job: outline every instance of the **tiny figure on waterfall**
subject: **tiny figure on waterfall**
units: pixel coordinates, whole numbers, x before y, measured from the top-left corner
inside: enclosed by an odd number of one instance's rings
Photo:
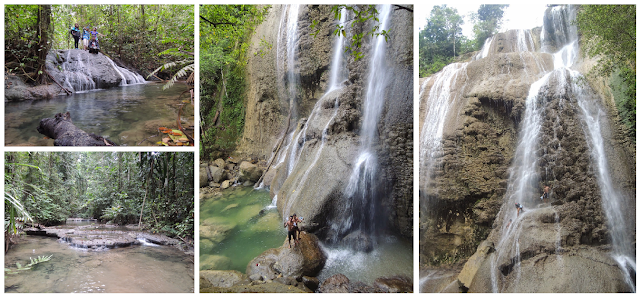
[[[88,27],[84,27],[83,30],[82,41],[84,49],[84,50],[88,50],[90,36],[90,32]]]
[[[519,203],[515,203],[515,206],[517,210],[517,216],[519,216],[519,213],[522,212],[523,212],[523,206]]]
[[[546,200],[548,201],[549,197],[548,197],[549,195],[548,194],[550,189],[549,186],[545,186],[543,190],[543,195],[540,197],[543,202]]]
[[[510,219],[506,226],[507,230],[509,227],[512,223],[512,219]]]
[[[296,242],[295,236],[294,221],[293,216],[290,216],[288,220],[285,222],[284,226],[287,227],[288,231],[288,236],[287,234],[289,246],[291,249],[291,238],[295,239],[294,240],[294,247]]]
[[[70,29],[70,33],[73,37],[74,39],[74,43],[75,49],[78,49],[78,44],[80,37],[80,31],[79,27],[77,23],[75,23],[75,25]]]

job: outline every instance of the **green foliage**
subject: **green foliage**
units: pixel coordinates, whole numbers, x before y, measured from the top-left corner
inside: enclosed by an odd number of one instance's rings
[[[50,19],[43,16],[50,16],[52,5],[5,5],[5,70],[9,73],[21,75],[34,82],[41,73],[44,62],[43,58],[51,46],[49,36],[52,30]]]
[[[426,27],[419,32],[419,43],[420,55],[419,59],[420,67],[420,72],[422,76],[430,75],[442,69],[447,64],[451,62],[456,55],[456,48],[458,49],[457,54],[460,54],[460,48],[463,42],[462,35],[462,25],[464,21],[455,8],[448,7],[446,5],[434,6],[428,19]]]
[[[35,61],[39,50],[58,49],[68,49],[74,46],[73,38],[69,32],[76,22],[81,27],[97,27],[98,32],[104,35],[99,37],[102,52],[113,59],[117,59],[143,73],[148,73],[171,60],[176,60],[174,54],[163,52],[172,48],[193,52],[194,44],[194,5],[103,5],[52,5],[50,12],[52,33],[46,47],[40,47],[37,42],[38,14],[39,5],[5,5],[5,46],[6,56],[5,63],[9,61],[17,63],[11,65],[11,70],[21,74],[23,69],[27,72],[33,71]],[[167,80],[182,69],[176,69],[173,73],[165,71],[159,75]]]
[[[636,5],[581,5],[576,20],[581,38],[581,47],[588,56],[597,58],[598,62],[594,69],[587,75],[609,77],[613,74],[612,86],[614,90],[614,99],[621,117],[629,129],[629,135],[635,143],[636,103]]]
[[[498,30],[502,24],[502,20],[504,11],[509,5],[487,4],[481,4],[476,14],[472,14],[472,18],[474,21],[473,31],[475,35],[475,50],[480,50],[484,44],[485,40],[498,32]]]
[[[50,260],[52,258],[52,254],[48,256],[39,256],[35,259],[30,258],[30,263],[24,266],[23,266],[18,262],[16,262],[16,269],[6,268],[4,268],[5,274],[9,274],[9,275],[18,273],[21,271],[30,270],[34,266],[40,263],[46,262]]]
[[[200,99],[201,139],[201,156],[205,159],[211,158],[213,152],[227,152],[235,149],[237,139],[241,136],[244,125],[246,84],[245,77],[245,69],[247,62],[250,38],[256,26],[261,23],[271,6],[241,5],[202,5],[200,9]],[[263,56],[272,49],[271,45],[262,38],[259,51],[252,54]]]
[[[356,61],[364,57],[363,53],[360,49],[362,45],[364,37],[369,36],[371,37],[384,36],[386,42],[389,38],[389,31],[385,30],[380,30],[379,18],[378,17],[379,13],[375,5],[332,5],[332,12],[334,15],[334,19],[340,20],[342,15],[343,9],[352,13],[354,17],[350,27],[352,28],[357,26],[361,29],[367,21],[371,20],[375,21],[374,26],[367,31],[358,33],[353,33],[351,39],[350,45],[345,47],[345,52],[351,54]],[[341,35],[346,37],[348,28],[340,24],[337,24],[333,34],[337,36]],[[312,20],[312,23],[309,29],[316,30],[309,34],[315,38],[320,32],[318,20]]]

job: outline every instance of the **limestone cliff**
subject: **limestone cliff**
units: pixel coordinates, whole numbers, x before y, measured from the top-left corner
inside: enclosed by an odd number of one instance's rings
[[[287,69],[289,63],[282,51],[286,45],[282,27],[289,8],[277,5],[272,7],[265,21],[256,28],[250,51],[255,52],[262,39],[274,46],[272,51],[263,56],[257,55],[249,59],[247,76],[249,84],[245,128],[237,153],[267,161],[273,158],[273,162],[264,179],[264,186],[270,187],[272,196],[277,196],[278,209],[282,213],[296,212],[304,217],[308,227],[322,237],[330,238],[329,223],[339,217],[345,203],[345,188],[356,161],[360,140],[364,97],[369,73],[369,60],[374,39],[365,37],[362,49],[366,57],[356,61],[351,55],[345,55],[345,72],[349,74],[337,89],[327,93],[332,49],[335,38],[333,34],[336,21],[329,5],[304,5],[299,7],[297,22],[295,67],[299,76],[297,98],[291,99],[284,88],[290,80],[282,69]],[[383,209],[378,213],[386,228],[399,232],[406,237],[412,236],[412,101],[413,97],[412,86],[412,14],[406,10],[394,10],[392,15],[389,39],[386,46],[388,71],[393,77],[386,90],[386,100],[378,126],[378,139],[383,140],[375,149],[379,159],[379,183],[384,191],[380,203]],[[347,16],[347,44],[353,35],[367,30],[375,24],[370,22],[352,27],[353,15]],[[312,19],[320,22],[319,33],[314,37],[310,35]],[[289,111],[295,111],[290,118]]]

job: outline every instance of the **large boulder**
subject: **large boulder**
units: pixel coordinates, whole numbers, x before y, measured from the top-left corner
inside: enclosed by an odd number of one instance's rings
[[[242,161],[239,168],[239,180],[242,182],[246,181],[253,182],[257,182],[260,178],[262,175],[263,169],[252,163],[247,161]]]
[[[326,255],[320,246],[318,239],[315,235],[303,232],[300,235],[299,244],[295,246],[292,239],[292,248],[289,248],[289,244],[286,240],[281,247],[267,250],[255,258],[247,265],[246,274],[253,280],[273,280],[280,276],[285,277],[291,277],[297,279],[303,276],[316,276],[323,267],[326,261]]]
[[[212,179],[210,180],[214,183],[218,183],[222,180],[224,172],[223,168],[222,168],[215,166],[209,166],[209,171]]]
[[[458,277],[458,279],[462,285],[468,288],[470,287],[474,277],[490,253],[494,251],[493,244],[488,241],[484,241],[479,245],[475,254],[471,256],[465,264],[463,268]]]
[[[204,187],[208,185],[208,180],[207,167],[205,164],[201,164],[199,168],[199,184],[200,188]]]

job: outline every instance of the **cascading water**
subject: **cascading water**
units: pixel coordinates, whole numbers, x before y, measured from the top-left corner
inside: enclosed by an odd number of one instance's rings
[[[92,69],[92,62],[95,56],[84,51],[80,50],[67,50],[65,58],[60,66],[63,78],[62,85],[74,92],[80,92],[93,90],[100,88],[91,73],[97,71]],[[119,86],[125,86],[135,84],[142,84],[146,82],[142,76],[127,69],[118,66],[110,59],[102,54],[96,54],[100,55],[100,59],[106,59],[111,67],[120,78]]]
[[[334,101],[332,114],[325,123],[321,134],[319,146],[316,146],[313,160],[297,183],[301,187],[303,186],[321,155],[326,142],[329,128],[337,114],[339,106],[339,97],[340,93],[339,89],[345,79],[347,70],[343,62],[344,50],[344,37],[341,35],[335,39],[333,50],[333,55],[330,67],[329,83],[325,93],[314,106],[303,127],[291,133],[288,144],[280,154],[280,157],[274,156],[274,158],[278,158],[278,165],[286,161],[287,170],[286,174],[287,178],[295,169],[301,156],[311,154],[312,149],[305,145],[307,140],[307,131],[310,125],[323,120],[323,103],[330,100]],[[292,67],[295,66],[295,56],[289,55],[289,53],[294,53],[297,41],[289,36],[295,36],[295,29],[298,25],[292,25],[288,22],[297,22],[297,9],[290,9],[288,14],[287,29],[287,64]],[[290,84],[297,79],[293,78],[297,72],[297,69],[288,69],[287,73],[289,84],[288,90],[290,98],[295,97],[295,93],[298,87]],[[289,216],[291,208],[300,192],[298,192],[289,199],[287,204],[282,213],[285,218]],[[343,8],[340,23],[344,24],[347,12]],[[272,204],[277,204],[276,197],[274,195],[274,200]],[[285,22],[281,22],[282,27]]]
[[[466,76],[466,71],[468,63],[454,63],[447,66],[440,72],[432,76],[424,82],[420,94],[421,100],[426,100],[426,110],[424,114],[420,137],[420,175],[423,188],[428,188],[432,171],[436,163],[437,158],[442,154],[442,140],[447,116],[451,108],[461,94],[454,92],[459,81],[465,82]],[[429,208],[429,195],[425,193],[421,198],[421,208]],[[429,94],[424,94],[424,89],[433,79],[433,85],[429,90]],[[486,42],[484,46],[490,46]]]
[[[363,106],[363,118],[360,137],[361,141],[360,153],[357,159],[346,190],[347,202],[346,210],[350,211],[348,217],[340,224],[342,233],[351,230],[359,230],[368,234],[375,231],[375,213],[378,207],[375,199],[379,194],[378,184],[376,180],[378,164],[375,146],[377,145],[378,122],[385,102],[385,92],[391,73],[387,71],[386,48],[387,44],[385,38],[377,37],[372,52],[369,67],[369,74]],[[379,17],[381,23],[380,30],[387,30],[391,11],[391,5],[382,5]]]
[[[603,128],[607,123],[606,114],[593,98],[585,87],[577,83],[581,75],[574,71],[570,71],[572,87],[573,92],[577,95],[578,105],[582,113],[583,121],[583,129],[589,144],[590,154],[595,168],[602,199],[602,203],[608,222],[612,243],[612,255],[624,273],[625,281],[635,293],[635,278],[636,268],[634,248],[634,239],[631,238],[627,228],[627,222],[623,215],[623,211],[626,207],[623,196],[618,192],[617,188],[611,180],[607,158],[603,133]]]
[[[577,35],[575,26],[569,26],[566,16],[576,15],[563,8],[555,7],[550,9],[552,22],[545,22],[542,32],[553,32],[555,37],[552,41],[556,42],[555,47],[547,45],[543,50],[560,48],[554,55],[554,69],[532,84],[526,100],[525,114],[520,129],[521,133],[512,168],[509,186],[505,202],[500,212],[502,216],[501,236],[496,248],[496,252],[491,259],[491,276],[493,292],[503,291],[504,285],[500,288],[499,279],[505,279],[500,273],[499,265],[506,258],[511,260],[512,267],[508,270],[516,273],[512,290],[518,291],[521,272],[521,253],[519,243],[523,230],[520,224],[525,217],[540,207],[537,202],[539,175],[539,161],[540,131],[544,120],[543,111],[551,92],[557,97],[574,99],[567,103],[573,106],[577,105],[582,114],[584,135],[590,150],[592,163],[595,169],[601,196],[602,206],[611,230],[612,254],[622,271],[627,284],[635,293],[635,257],[633,253],[632,241],[629,236],[622,213],[624,202],[610,178],[604,144],[601,123],[606,121],[606,115],[598,103],[594,93],[586,85],[578,83],[584,80],[581,74],[568,68],[574,64],[578,52]],[[553,210],[555,219],[556,237],[556,258],[564,271],[560,233],[560,221],[557,211]],[[516,203],[524,205],[527,213],[517,216],[511,211]],[[553,82],[557,88],[550,88]],[[540,39],[545,43],[544,34]]]

